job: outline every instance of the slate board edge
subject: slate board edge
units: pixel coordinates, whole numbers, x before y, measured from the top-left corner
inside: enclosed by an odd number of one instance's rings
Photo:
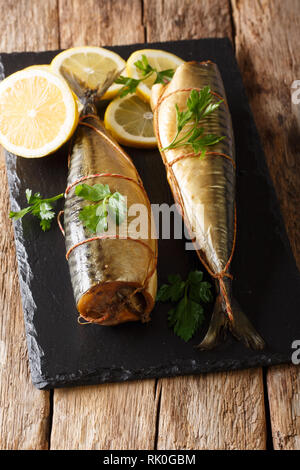
[[[64,375],[58,376],[52,379],[43,378],[40,374],[37,378],[32,375],[32,384],[39,389],[43,390],[55,388],[61,388],[85,385],[95,385],[99,384],[140,380],[155,379],[197,374],[198,375],[209,373],[239,370],[243,369],[272,366],[291,362],[291,357],[281,354],[270,354],[262,355],[260,354],[244,361],[239,360],[225,361],[210,361],[204,365],[193,365],[191,361],[158,367],[148,368],[146,373],[145,370],[127,370],[123,368],[114,368],[104,369],[97,371],[84,371],[74,376]]]

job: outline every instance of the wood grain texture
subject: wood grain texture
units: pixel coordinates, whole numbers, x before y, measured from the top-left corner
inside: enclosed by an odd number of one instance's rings
[[[1,306],[0,323],[0,449],[48,449],[50,402],[49,404],[49,392],[40,392],[32,385],[28,366],[27,351],[24,329],[23,315],[20,296],[14,239],[12,225],[8,218],[9,208],[9,200],[4,157],[4,153],[1,149],[0,168],[0,254],[1,258],[0,297]],[[6,13],[0,17],[1,36],[0,41],[0,51],[7,52],[21,50],[42,50],[57,48],[57,5],[55,0],[39,1],[32,1],[20,0],[16,2],[12,0],[0,0],[0,9]]]
[[[1,26],[0,45],[0,51],[4,52],[21,51],[32,51],[57,49],[58,45],[58,23],[57,0],[0,0],[0,5],[2,14],[0,21]]]
[[[32,385],[28,366],[27,351],[24,329],[23,313],[20,298],[14,240],[12,225],[8,220],[9,206],[7,181],[3,152],[1,148],[0,179],[1,188],[0,197],[0,286],[0,300],[1,304],[0,325],[0,449],[46,449],[48,446],[49,392],[40,392]]]
[[[146,38],[147,42],[178,40],[183,39],[197,39],[203,37],[232,37],[232,33],[229,2],[220,0],[184,0],[144,0],[144,24],[146,28]]]
[[[75,389],[63,389],[55,390],[55,398],[51,440],[51,449],[104,449],[111,450],[136,449],[154,449],[156,415],[157,409],[157,398],[154,379],[148,381],[130,382],[118,384],[106,384],[99,386],[80,387]]]
[[[144,41],[144,28],[142,22],[142,2],[139,0],[75,0],[59,0],[60,43],[61,48],[86,45],[97,45],[95,46],[108,45],[127,44]]]
[[[300,268],[300,219],[299,215],[300,197],[300,141],[296,115],[292,112],[291,93],[291,86],[294,80],[300,79],[300,69],[298,39],[300,20],[300,4],[298,0],[273,1],[233,0],[233,11],[236,35],[235,36],[237,59],[241,69],[255,119],[262,141],[271,175],[276,189],[292,248],[299,268]],[[300,385],[300,368],[291,366],[270,368],[268,375],[268,386],[274,447],[279,448],[300,449],[299,389]],[[299,332],[295,332],[295,339],[299,339]]]
[[[266,432],[263,399],[263,386],[260,370],[253,371],[213,374],[197,377],[179,377],[171,380],[163,379],[159,381],[162,395],[159,418],[159,430],[157,445],[159,449],[177,448],[204,449],[246,448],[251,449],[264,449],[266,445]],[[229,2],[219,1],[181,1],[145,0],[144,5],[144,24],[146,28],[146,34],[148,42],[155,41],[189,39],[213,36],[232,37]],[[237,412],[236,397],[241,389],[240,396],[239,416],[230,416],[229,410]],[[251,400],[243,399],[248,389],[253,393]],[[225,392],[220,384],[226,384]],[[241,435],[238,430],[239,426],[243,431]]]
[[[271,420],[274,448],[278,450],[300,450],[300,368],[293,366],[277,366],[271,368],[268,373],[267,379]]]
[[[186,377],[171,379],[164,379],[160,381],[161,391],[161,403],[159,421],[158,449],[264,449],[266,444],[265,417],[264,398],[262,392],[263,385],[262,380],[262,373],[260,369],[232,372],[217,374],[210,374],[198,377]]]
[[[233,0],[233,11],[236,28],[235,40],[237,57],[255,119],[262,141],[270,171],[279,200],[294,254],[300,268],[300,219],[299,215],[300,197],[299,181],[300,177],[300,141],[296,118],[292,112],[291,99],[291,86],[293,81],[300,78],[299,46],[297,41],[300,25],[300,2],[296,0],[287,0],[283,2],[279,0],[268,1],[248,0],[241,1]]]

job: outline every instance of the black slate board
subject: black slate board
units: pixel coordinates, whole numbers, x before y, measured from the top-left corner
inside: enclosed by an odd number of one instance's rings
[[[194,348],[205,334],[209,317],[201,332],[186,344],[172,333],[167,326],[167,313],[169,305],[157,303],[150,324],[127,324],[114,327],[103,327],[95,325],[81,326],[77,323],[77,315],[65,255],[64,240],[56,226],[44,234],[33,219],[28,218],[15,224],[15,237],[30,364],[33,383],[40,389],[73,385],[91,384],[216,371],[291,362],[292,342],[300,336],[300,277],[293,257],[263,153],[231,45],[228,39],[204,39],[198,40],[110,47],[126,59],[134,50],[147,47],[163,49],[174,53],[186,60],[212,60],[218,64],[223,78],[234,127],[237,157],[237,195],[238,235],[232,270],[235,276],[234,293],[243,308],[267,343],[266,350],[258,352],[250,350],[231,337],[212,351],[200,352]],[[67,171],[67,151],[65,146],[54,155],[40,160],[26,160],[7,153],[6,157],[12,209],[17,210],[26,204],[25,189],[29,187],[45,196],[52,196],[65,190]],[[165,171],[158,152],[127,149],[140,173],[152,203],[174,203],[165,177]],[[185,277],[190,269],[201,268],[195,253],[185,251],[185,240],[159,240],[158,284],[165,282],[169,273],[180,273]],[[3,77],[32,64],[49,63],[57,51],[50,52],[1,54]]]

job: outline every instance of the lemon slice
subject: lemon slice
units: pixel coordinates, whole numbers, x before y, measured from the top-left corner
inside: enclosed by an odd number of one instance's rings
[[[41,70],[39,69],[45,70],[51,73],[55,73],[55,74],[60,76],[60,78],[66,81],[61,75],[56,73],[51,67],[50,65],[46,64],[36,64],[38,65],[33,65],[26,67],[26,70],[31,69],[36,69]],[[78,113],[80,114],[83,109],[83,105],[78,98],[75,93],[71,90],[72,93],[77,105]]]
[[[30,68],[12,74],[0,83],[0,143],[9,151],[24,157],[42,157],[56,150],[70,138],[76,128],[78,121],[78,110],[72,93],[64,80],[43,68]]]
[[[170,69],[174,69],[174,70],[184,62],[182,59],[171,53],[162,50],[150,49],[145,49],[133,52],[127,61],[126,68],[127,75],[132,78],[139,79],[143,78],[142,72],[134,65],[138,60],[142,60],[142,56],[145,55],[147,59],[149,64],[158,71],[166,70]],[[154,83],[156,78],[156,74],[154,72],[151,76],[139,84],[136,91],[140,97],[148,102],[150,101],[151,88]]]
[[[59,74],[62,66],[79,77],[87,89],[95,89],[103,84],[109,73],[113,71],[121,71],[125,69],[126,63],[118,54],[100,47],[84,46],[86,47],[76,47],[68,49],[55,56],[51,64],[52,69]],[[113,84],[105,93],[101,99],[111,99],[116,96],[122,85]]]
[[[32,65],[25,68],[24,70],[37,69],[41,69],[46,70],[51,72],[52,70],[50,65],[46,64],[34,64],[36,65]]]
[[[114,99],[108,106],[105,113],[104,120],[105,127],[109,130],[118,142],[126,146],[146,148],[152,148],[157,145],[153,127],[153,115],[149,104],[140,99],[136,94]]]

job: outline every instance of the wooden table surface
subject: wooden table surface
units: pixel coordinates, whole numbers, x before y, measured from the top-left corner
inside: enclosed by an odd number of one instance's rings
[[[300,449],[300,368],[295,366],[281,366],[213,374],[45,391],[39,391],[32,386],[29,371],[12,227],[8,219],[9,202],[3,154],[0,161],[0,233],[1,277],[0,306],[0,449],[262,449]],[[79,45],[109,45],[209,37],[229,37],[233,44],[280,203],[294,255],[300,268],[300,184],[300,162],[299,129],[291,110],[290,87],[294,79],[300,79],[299,25],[300,0],[42,0],[0,0],[0,51],[34,51],[63,48]]]

